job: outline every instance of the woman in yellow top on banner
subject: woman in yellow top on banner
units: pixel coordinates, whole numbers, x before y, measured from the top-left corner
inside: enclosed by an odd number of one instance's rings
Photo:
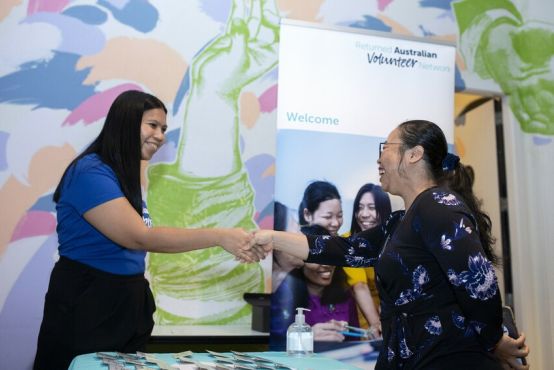
[[[379,315],[379,298],[377,289],[375,283],[375,273],[373,267],[357,268],[345,267],[344,270],[347,276],[348,285],[352,286],[355,299],[360,311],[359,319],[362,327],[369,327],[370,333],[374,336],[381,336],[381,325]],[[350,234],[351,235],[377,227],[381,227],[382,223],[387,220],[391,213],[391,204],[389,196],[380,186],[371,183],[367,183],[360,188],[354,200]]]

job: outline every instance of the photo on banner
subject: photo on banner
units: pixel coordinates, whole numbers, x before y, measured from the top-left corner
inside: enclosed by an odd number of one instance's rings
[[[335,202],[330,214],[340,213],[338,234],[342,235],[350,230],[355,197],[361,186],[368,183],[379,185],[378,160],[380,143],[385,141],[388,134],[401,122],[412,119],[430,120],[442,127],[449,143],[453,143],[453,125],[455,49],[454,45],[443,43],[432,43],[413,38],[396,38],[392,35],[342,27],[330,27],[298,21],[282,20],[280,34],[278,110],[275,187],[275,228],[299,232],[302,225],[319,222],[313,217],[308,221],[302,219],[304,212],[301,203],[305,190],[316,181],[329,183],[335,186],[341,201]],[[315,329],[315,349],[358,366],[371,368],[379,349],[379,342],[344,334],[344,339],[328,342],[319,320],[346,319],[352,327],[360,325],[357,315],[345,315],[348,300],[355,300],[347,284],[344,302],[328,302],[324,295],[316,292],[329,290],[332,284],[345,284],[345,280],[334,276],[342,274],[342,268],[318,267],[315,280],[310,277],[309,266],[303,266],[274,254],[272,281],[270,348],[284,350],[287,326],[294,321],[295,307],[300,301],[315,311],[305,317]],[[390,195],[391,210],[404,209],[402,199]]]

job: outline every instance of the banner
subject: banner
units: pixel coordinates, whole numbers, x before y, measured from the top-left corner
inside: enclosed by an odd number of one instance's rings
[[[453,130],[455,46],[447,43],[432,43],[414,38],[396,38],[390,34],[343,27],[323,27],[322,25],[283,19],[280,32],[279,73],[275,199],[293,210],[297,208],[305,188],[310,181],[326,179],[334,183],[342,191],[344,215],[350,215],[351,201],[361,185],[367,182],[378,183],[377,161],[380,142],[401,122],[412,119],[424,119],[437,123],[443,130],[449,143],[453,145]],[[393,208],[403,208],[401,200],[393,199]],[[351,225],[344,225],[342,230],[348,229]]]
[[[280,35],[278,108],[275,199],[277,205],[275,218],[286,230],[298,230],[300,204],[306,187],[314,181],[326,181],[336,186],[342,199],[342,223],[339,234],[350,230],[354,197],[361,186],[367,183],[379,184],[378,167],[379,145],[398,124],[409,119],[423,119],[435,122],[443,129],[449,143],[453,142],[454,79],[455,67],[455,45],[440,43],[432,43],[413,38],[396,38],[392,35],[347,28],[329,27],[297,21],[282,20]],[[276,256],[273,268],[273,290],[271,339],[274,349],[284,346],[282,335],[286,330],[288,320],[275,320],[276,317],[289,317],[290,307],[281,307],[283,312],[277,313],[281,281],[286,281],[287,268],[280,265]],[[392,210],[404,208],[402,199],[391,196]],[[284,222],[278,220],[285,214]],[[293,270],[297,277],[303,275]],[[290,322],[295,318],[292,312]]]

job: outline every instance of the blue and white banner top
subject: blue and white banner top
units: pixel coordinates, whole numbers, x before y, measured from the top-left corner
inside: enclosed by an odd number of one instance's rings
[[[453,127],[455,56],[455,45],[425,40],[395,37],[395,35],[341,27],[325,27],[321,25],[283,19],[281,24],[279,66],[278,115],[277,129],[302,130],[384,137],[401,122],[411,119],[425,119],[437,123],[444,131],[449,142],[453,142]]]

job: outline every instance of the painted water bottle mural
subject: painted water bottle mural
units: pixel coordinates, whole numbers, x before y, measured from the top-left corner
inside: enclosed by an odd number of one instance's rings
[[[239,96],[244,87],[276,66],[278,43],[278,17],[274,1],[234,1],[225,31],[207,45],[192,61],[188,76],[189,89],[185,107],[185,115],[175,162],[169,164],[161,163],[150,167],[148,174],[149,184],[148,201],[155,223],[174,226],[201,227],[242,227],[248,231],[257,227],[253,220],[254,208],[254,193],[240,155],[239,124]],[[148,270],[152,287],[157,302],[156,323],[161,324],[222,324],[248,322],[250,309],[242,298],[243,292],[260,292],[264,290],[265,277],[260,264],[246,265],[237,263],[222,249],[212,249],[208,251],[200,251],[177,256],[150,254]],[[207,167],[206,158],[211,158]]]

